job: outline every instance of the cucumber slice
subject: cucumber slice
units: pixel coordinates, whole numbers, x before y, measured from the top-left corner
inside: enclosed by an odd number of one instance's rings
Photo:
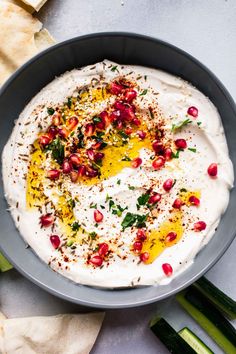
[[[210,348],[206,346],[204,342],[192,332],[189,328],[186,327],[184,328],[178,332],[181,337],[194,349],[197,354],[214,354],[214,353]]]
[[[176,299],[182,306],[200,325],[212,338],[224,351],[225,353],[229,354],[236,353],[236,330],[223,316],[209,301],[208,299],[195,288],[191,286],[187,290],[177,294]]]
[[[0,253],[0,272],[4,272],[9,270],[13,268],[13,267],[4,256]]]
[[[203,277],[193,284],[202,294],[203,294],[227,317],[232,320],[236,318],[236,301],[235,301],[229,297],[219,289],[215,286],[208,280],[204,277]]]
[[[160,340],[167,348],[171,353],[176,354],[196,354],[195,350],[183,339],[181,337],[163,318],[156,318],[150,323],[150,327],[152,331]]]

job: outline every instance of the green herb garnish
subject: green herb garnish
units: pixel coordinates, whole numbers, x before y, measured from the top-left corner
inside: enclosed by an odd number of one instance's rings
[[[93,241],[96,237],[97,235],[97,233],[96,232],[93,232],[89,233],[89,235]]]
[[[89,206],[91,208],[97,209],[97,202],[96,204],[92,202],[91,202]]]
[[[185,119],[187,120],[184,120],[176,124],[172,124],[172,126],[171,131],[174,132],[177,130],[178,130],[191,123],[193,122],[189,119]]]
[[[75,202],[72,198],[67,201],[68,204],[71,208],[72,210],[75,206]]]
[[[196,153],[197,151],[197,149],[195,148],[188,148],[189,151]]]
[[[95,124],[101,122],[102,120],[100,117],[96,116],[94,118],[93,116],[93,121]]]
[[[123,229],[133,226],[135,224],[136,227],[140,228],[145,226],[145,222],[147,218],[148,214],[144,215],[133,214],[133,213],[128,212],[122,222],[121,225]]]
[[[125,156],[120,160],[123,161],[131,161],[131,158],[127,156]]]
[[[112,72],[118,71],[117,66],[113,66],[111,69]]]
[[[111,209],[115,204],[113,200],[111,198],[109,201],[109,212]]]
[[[75,223],[71,224],[71,227],[72,231],[78,231],[80,227],[80,224],[77,222],[73,222]]]
[[[133,186],[128,186],[129,190],[135,190],[135,187]]]
[[[67,103],[67,105],[70,109],[72,105],[72,98],[70,98],[72,97],[68,98]]]
[[[199,127],[202,123],[203,122],[197,122],[197,124]]]
[[[145,205],[148,201],[150,197],[149,194],[142,194],[137,200],[139,205]]]
[[[181,187],[180,192],[187,192],[187,189],[183,188],[182,189]]]
[[[148,90],[146,89],[145,89],[142,91],[143,92],[138,95],[141,96],[142,96],[147,94]]]
[[[52,158],[58,162],[59,164],[63,164],[62,163],[64,159],[64,146],[59,138],[58,138],[54,140],[47,146],[46,150],[50,150],[52,154]]]
[[[179,158],[180,149],[179,151],[178,149],[176,153],[172,152],[172,156],[171,154],[172,158]]]
[[[49,107],[48,109],[47,107],[47,112],[49,115],[53,115],[55,111],[53,108]]]
[[[121,179],[117,180],[117,185],[120,185],[121,184],[121,180],[119,180]]]
[[[125,139],[128,139],[129,137],[125,132],[121,131],[118,132],[121,137]]]

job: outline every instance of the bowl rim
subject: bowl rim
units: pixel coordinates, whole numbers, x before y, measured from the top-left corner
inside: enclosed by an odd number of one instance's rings
[[[157,38],[132,32],[113,31],[111,32],[98,32],[74,37],[58,43],[42,51],[27,61],[11,75],[1,87],[0,90],[0,96],[4,93],[15,79],[31,64],[38,60],[46,54],[54,51],[61,47],[72,44],[78,41],[107,37],[120,37],[145,40],[162,45],[180,54],[193,62],[211,77],[229,104],[236,117],[236,106],[232,97],[226,88],[211,70],[190,54],[170,43]],[[147,305],[164,299],[173,295],[190,285],[198,279],[212,267],[223,255],[233,241],[236,235],[236,229],[231,236],[217,254],[218,255],[196,274],[190,277],[180,285],[162,295],[149,297],[149,299],[141,300],[135,303],[131,299],[124,304],[120,301],[115,304],[106,304],[106,305],[90,300],[82,300],[75,298],[56,290],[42,282],[34,276],[28,273],[17,264],[16,264],[10,255],[10,258],[0,244],[0,249],[2,253],[13,265],[18,271],[28,279],[48,292],[53,295],[70,302],[89,307],[98,308],[109,309],[128,308]],[[70,279],[66,278],[59,274],[59,275],[67,280],[71,281]],[[117,289],[112,289],[112,291],[117,291]],[[102,291],[106,290],[101,288]]]

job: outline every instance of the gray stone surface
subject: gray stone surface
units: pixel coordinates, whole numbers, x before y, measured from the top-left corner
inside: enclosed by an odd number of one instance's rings
[[[94,32],[111,31],[127,31],[150,35],[167,41],[187,51],[205,64],[219,77],[236,100],[236,4],[234,0],[213,0],[209,1],[199,0],[103,0],[49,0],[38,15],[58,42],[75,36]],[[179,308],[172,297],[167,300],[140,308],[121,310],[111,310],[107,311],[103,327],[91,354],[127,354],[140,354],[169,353],[162,344],[152,335],[147,326],[149,319],[156,314],[163,314],[177,330],[187,325],[196,333],[217,353],[222,353],[219,349],[197,324]],[[55,314],[69,312],[80,312],[89,310],[84,308],[68,303],[54,297],[31,283],[14,270],[1,274],[0,287],[0,308],[9,317],[16,317]],[[236,247],[236,240],[218,263],[207,273],[207,277],[229,294],[236,299],[235,261]]]

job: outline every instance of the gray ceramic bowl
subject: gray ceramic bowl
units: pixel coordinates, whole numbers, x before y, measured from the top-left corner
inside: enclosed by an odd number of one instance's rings
[[[56,45],[36,56],[29,61],[14,74],[2,88],[0,92],[0,112],[1,116],[0,143],[1,151],[12,131],[14,121],[25,106],[37,92],[57,76],[71,69],[95,63],[106,58],[124,64],[137,64],[161,69],[186,79],[211,99],[218,109],[222,118],[228,143],[231,159],[236,167],[236,108],[230,95],[216,77],[205,67],[195,59],[186,53],[171,45],[156,39],[134,34],[122,33],[101,33],[75,38]],[[236,190],[232,191],[228,207],[213,238],[209,243],[197,256],[192,266],[172,281],[169,285],[122,290],[101,290],[76,284],[54,272],[36,256],[32,249],[26,247],[25,243],[19,234],[7,209],[7,204],[4,198],[2,183],[0,189],[1,198],[0,203],[1,232],[0,245],[2,251],[19,271],[28,278],[46,290],[55,295],[72,302],[92,307],[111,308],[122,308],[147,304],[168,297],[189,285],[205,273],[223,254],[234,238],[236,227],[235,211],[236,207]]]

